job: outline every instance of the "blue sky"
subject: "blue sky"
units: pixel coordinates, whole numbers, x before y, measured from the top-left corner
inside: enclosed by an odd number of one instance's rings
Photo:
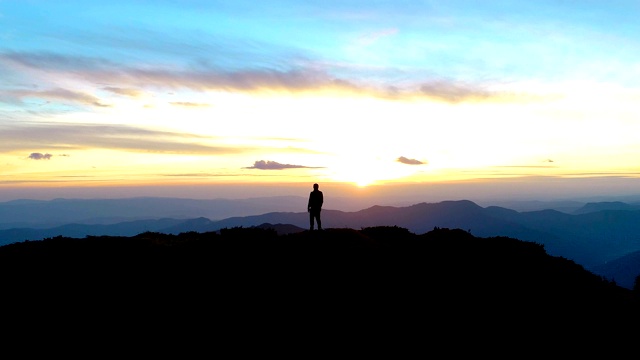
[[[296,186],[316,182],[364,187],[486,181],[589,178],[634,179],[638,178],[640,78],[640,3],[633,1],[114,1],[0,1],[0,188],[24,196],[24,189],[58,189],[66,187],[175,186],[234,185]]]

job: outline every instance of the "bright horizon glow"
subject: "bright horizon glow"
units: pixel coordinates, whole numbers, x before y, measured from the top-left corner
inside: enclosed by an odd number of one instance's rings
[[[343,187],[346,194],[367,189],[411,198],[398,189],[463,183],[468,190],[472,184],[526,184],[542,194],[573,188],[557,185],[577,179],[610,180],[612,195],[634,192],[634,187],[615,187],[619,179],[640,180],[640,80],[639,5],[634,1],[618,1],[612,4],[509,1],[480,3],[461,0],[442,2],[404,1],[269,1],[114,1],[108,2],[0,1],[0,190],[4,199],[24,197],[23,189],[40,189],[54,198],[63,189],[141,189],[175,189],[179,187],[288,186],[293,195],[316,182]],[[583,193],[601,193],[600,188],[579,187]]]

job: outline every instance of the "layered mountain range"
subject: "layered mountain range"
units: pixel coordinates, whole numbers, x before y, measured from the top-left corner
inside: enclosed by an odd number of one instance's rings
[[[627,288],[632,288],[636,277],[640,272],[640,206],[634,203],[612,202],[588,203],[570,213],[552,209],[520,211],[498,206],[483,207],[469,200],[459,200],[434,203],[419,203],[408,206],[373,206],[357,211],[323,210],[322,216],[324,228],[344,228],[359,229],[376,226],[399,226],[415,234],[423,234],[436,228],[460,228],[477,237],[505,236],[543,245],[548,254],[570,259],[590,270]],[[300,209],[300,198],[288,198],[254,201],[219,200],[215,205],[211,201],[146,198],[142,199],[78,201],[62,200],[44,202],[40,201],[14,201],[0,204],[0,245],[24,241],[33,241],[60,236],[79,238],[90,236],[132,236],[145,232],[176,234],[191,232],[208,232],[237,227],[272,227],[281,234],[299,232],[309,227],[308,212],[291,210]],[[253,212],[257,215],[233,216],[214,220],[201,214],[224,214]],[[267,211],[272,203],[290,211]],[[57,221],[69,221],[66,225],[46,226]],[[46,223],[35,223],[37,217],[49,219]],[[109,218],[104,209],[114,208]],[[27,226],[13,226],[18,224],[32,224]],[[46,216],[53,213],[58,217]],[[144,210],[154,207],[154,211]],[[119,216],[112,216],[119,211]]]

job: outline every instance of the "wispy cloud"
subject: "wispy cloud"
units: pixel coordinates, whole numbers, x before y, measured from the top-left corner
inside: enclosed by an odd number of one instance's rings
[[[65,89],[57,88],[57,89],[35,92],[26,95],[28,96],[41,97],[47,99],[67,101],[78,102],[87,105],[102,107],[110,107],[110,105],[101,103],[101,102],[98,98],[86,93],[78,92]]]
[[[12,151],[37,147],[51,149],[77,149],[99,148],[143,152],[155,152],[210,155],[221,155],[247,152],[254,150],[246,147],[214,146],[203,143],[209,141],[215,141],[215,138],[185,133],[159,131],[136,127],[112,125],[76,124],[23,124],[14,126],[5,126],[0,129],[0,151]]]
[[[245,167],[245,169],[249,169],[270,170],[278,170],[296,168],[309,168],[311,167],[301,165],[283,164],[273,161],[258,160],[260,161],[254,161],[254,165],[249,167]]]
[[[195,91],[217,90],[247,92],[276,91],[301,92],[308,91],[337,90],[357,95],[396,99],[404,97],[421,97],[450,102],[479,101],[501,98],[507,95],[515,99],[515,94],[487,90],[488,86],[446,78],[436,77],[410,82],[396,83],[392,80],[368,83],[355,73],[350,76],[343,66],[333,67],[326,63],[321,68],[311,59],[266,67],[238,69],[226,69],[207,63],[189,66],[182,65],[171,68],[150,65],[143,68],[116,63],[106,60],[50,54],[21,52],[0,54],[0,63],[5,62],[19,63],[21,67],[47,72],[49,77],[56,73],[61,78],[70,78],[95,84],[112,84],[108,86],[100,85],[99,89],[122,95],[135,96],[144,88],[163,89],[189,89]],[[105,106],[90,95],[55,89],[38,92],[42,96],[47,96],[78,100],[86,104]],[[373,68],[369,70],[380,74],[368,74],[373,78],[387,78],[389,69],[383,67],[377,69]]]
[[[115,68],[116,64],[110,61],[98,57],[78,56],[69,56],[47,51],[29,52],[5,51],[0,54],[0,63],[27,68],[38,69],[53,71],[71,71],[94,70],[100,68],[111,67]]]
[[[490,92],[479,86],[455,81],[438,79],[425,82],[419,86],[419,93],[425,96],[456,103],[468,100],[480,100],[490,98],[501,94],[498,94]]]
[[[102,89],[109,92],[120,95],[137,98],[143,94],[143,92],[139,90],[130,88],[125,88],[113,87],[109,86],[102,88]]]
[[[23,101],[27,98],[35,98],[47,101],[59,101],[59,102],[76,104],[87,105],[99,107],[110,107],[110,105],[102,103],[97,97],[86,93],[68,90],[61,88],[53,88],[55,89],[43,90],[20,90],[4,91],[0,94],[1,98],[7,97],[11,99],[15,99],[19,101]]]
[[[405,156],[400,156],[396,161],[404,164],[411,165],[421,165],[425,164],[425,163],[416,159],[412,159],[404,157]]]
[[[175,106],[191,108],[195,108],[210,107],[210,104],[201,103],[187,102],[170,102],[171,105]]]
[[[216,90],[257,91],[302,91],[329,88],[356,89],[355,85],[346,80],[333,77],[327,73],[312,69],[302,69],[278,70],[268,69],[262,70],[222,71],[216,69],[200,70],[167,71],[160,69],[153,70],[141,69],[129,69],[127,79],[121,79],[128,82],[132,81],[141,86],[159,86],[171,88],[188,88],[194,90]]]

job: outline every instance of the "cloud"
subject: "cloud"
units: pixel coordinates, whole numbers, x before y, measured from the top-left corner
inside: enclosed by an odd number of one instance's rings
[[[319,69],[312,66],[281,70],[269,69],[249,69],[234,71],[224,71],[217,69],[206,69],[174,71],[167,71],[160,69],[128,69],[126,77],[119,80],[134,86],[147,86],[173,88],[186,88],[196,91],[214,90],[248,92],[272,91],[299,92],[328,90],[345,92],[360,96],[369,96],[390,99],[413,98],[420,97],[455,103],[470,101],[488,101],[508,97],[515,100],[515,94],[502,91],[489,91],[485,85],[466,83],[450,79],[436,79],[410,84],[390,84],[382,86],[378,83],[367,83],[354,79],[332,75],[331,70],[342,71],[338,69]],[[524,99],[532,98],[519,95]]]
[[[386,67],[368,68],[364,75],[358,69],[328,62],[320,62],[302,57],[277,59],[267,64],[248,63],[246,68],[226,68],[220,64],[211,64],[207,61],[201,61],[186,65],[179,65],[169,68],[161,65],[140,67],[94,58],[67,56],[48,53],[6,52],[0,54],[0,63],[19,65],[20,70],[29,69],[44,82],[53,79],[73,79],[91,84],[118,84],[111,86],[99,86],[100,89],[121,95],[134,96],[145,88],[170,90],[185,89],[196,91],[228,91],[247,92],[280,91],[297,92],[329,90],[347,92],[356,95],[394,99],[422,97],[455,103],[469,101],[487,101],[506,98],[515,99],[521,97],[528,101],[533,97],[500,91],[489,91],[490,84],[478,84],[434,76],[423,80],[396,82],[397,70]],[[40,92],[41,96],[71,99],[98,106],[106,106],[90,95],[58,90]],[[390,29],[371,35],[375,38],[393,35],[395,30]],[[367,78],[379,80],[367,82]]]
[[[208,107],[211,105],[209,104],[202,103],[186,102],[170,102],[171,105],[175,106],[196,108],[199,107]]]
[[[252,92],[261,91],[286,91],[297,92],[331,88],[333,89],[354,90],[358,88],[348,80],[335,77],[323,71],[309,68],[296,68],[285,70],[263,69],[258,70],[250,69],[235,71],[222,71],[218,69],[188,69],[180,71],[166,71],[162,69],[128,69],[126,78],[120,80],[133,83],[137,86],[147,86],[177,88],[187,88],[198,91],[215,90]]]
[[[200,64],[196,67],[187,68],[143,67],[128,66],[94,58],[59,55],[54,53],[6,52],[0,54],[0,63],[12,64],[35,71],[41,71],[67,78],[71,77],[95,83],[118,83],[119,86],[102,87],[104,90],[122,94],[129,93],[126,89],[143,87],[188,88],[194,90],[235,90],[248,91],[268,89],[277,90],[308,90],[323,87],[348,87],[352,86],[348,80],[338,78],[318,69],[301,65],[285,68],[281,66],[253,68],[238,70],[226,70],[214,65]]]
[[[426,96],[456,103],[468,100],[479,100],[497,96],[498,94],[491,93],[481,87],[450,80],[433,80],[422,83],[419,88],[419,93]]]
[[[88,94],[69,90],[61,88],[55,88],[48,90],[16,90],[7,92],[10,96],[20,98],[18,99],[31,98],[38,98],[46,100],[56,100],[66,102],[78,103],[86,105],[101,107],[110,107],[110,105],[102,104],[98,98]]]
[[[100,58],[81,56],[70,56],[49,52],[42,51],[36,52],[23,52],[7,51],[0,54],[0,62],[7,64],[11,64],[23,67],[35,69],[41,69],[47,71],[74,71],[91,70],[106,66],[116,66],[111,62]]]
[[[249,167],[245,167],[245,169],[250,169],[271,170],[278,170],[294,168],[308,168],[310,167],[299,165],[283,164],[273,161],[258,160],[260,161],[255,161],[253,166]]]
[[[73,149],[77,150],[95,148],[140,152],[194,154],[209,155],[224,155],[256,151],[253,149],[244,147],[222,146],[210,145],[206,143],[215,141],[214,137],[204,136],[187,133],[160,131],[137,127],[120,125],[75,124],[61,123],[44,125],[37,123],[24,123],[13,126],[0,126],[0,152],[30,149],[34,147],[45,147],[52,149],[68,150]]]
[[[414,159],[410,159],[403,156],[400,156],[396,161],[404,164],[413,165],[420,165],[425,164],[424,162]]]
[[[142,95],[142,92],[138,90],[130,88],[108,87],[104,87],[103,90],[120,95],[122,95],[136,98]]]
[[[51,159],[52,155],[48,153],[44,154],[40,153],[31,153],[28,158],[30,159],[37,160],[47,160]]]

